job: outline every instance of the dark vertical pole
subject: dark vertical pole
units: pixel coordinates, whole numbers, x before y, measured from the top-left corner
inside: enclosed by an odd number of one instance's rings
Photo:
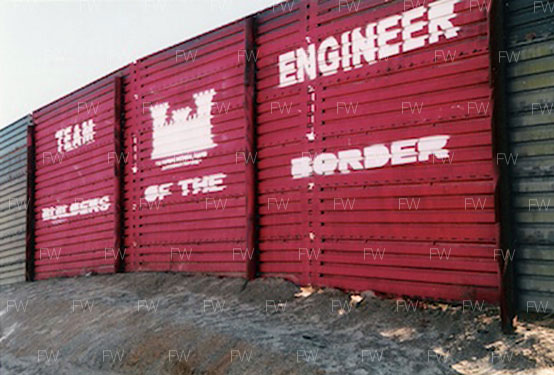
[[[257,53],[255,43],[255,16],[250,16],[245,21],[245,64],[244,79],[245,101],[244,105],[246,124],[245,134],[246,138],[245,161],[246,161],[245,180],[246,190],[245,194],[246,200],[246,243],[247,251],[252,255],[247,259],[246,275],[249,280],[254,279],[258,273],[259,253],[257,246],[257,206],[256,202],[257,196],[257,181],[256,168],[255,164],[257,159],[256,146],[256,90],[255,86],[256,80],[256,67]],[[252,155],[251,159],[248,155]]]
[[[115,272],[124,272],[125,263],[122,257],[126,253],[121,248],[123,241],[123,196],[123,165],[125,158],[122,153],[123,137],[123,128],[121,124],[123,120],[122,103],[123,98],[122,91],[122,81],[121,77],[115,77],[114,82],[114,120],[114,149],[115,155],[114,174],[115,180],[114,203],[115,219],[114,234],[115,238],[114,242],[115,268]]]
[[[34,263],[35,249],[35,181],[36,161],[35,132],[34,123],[31,116],[28,121],[27,130],[27,202],[26,225],[26,281],[33,281],[35,276],[34,273],[35,267]]]
[[[499,176],[496,194],[496,201],[497,213],[500,224],[500,246],[502,255],[498,260],[500,275],[500,308],[502,329],[504,333],[512,333],[514,328],[515,307],[514,288],[514,276],[513,263],[510,258],[515,250],[512,231],[513,227],[511,193],[511,171],[507,162],[498,163],[497,154],[509,155],[510,151],[506,110],[506,69],[505,64],[499,61],[499,52],[506,48],[504,28],[505,10],[505,2],[493,2],[490,14],[490,28],[489,32],[490,38],[491,74],[493,89],[494,108],[493,119],[493,156],[497,164]]]

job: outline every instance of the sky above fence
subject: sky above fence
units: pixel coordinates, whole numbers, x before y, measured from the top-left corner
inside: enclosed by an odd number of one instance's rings
[[[0,49],[2,53],[0,64],[0,129],[34,110],[126,64],[151,53],[200,34],[280,2],[282,0],[119,0],[115,1],[93,0],[44,1],[39,0],[5,0],[0,2]]]

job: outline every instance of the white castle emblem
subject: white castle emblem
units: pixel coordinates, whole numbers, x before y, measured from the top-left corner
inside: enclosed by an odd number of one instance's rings
[[[212,89],[207,91],[200,92],[193,95],[196,106],[196,112],[192,114],[192,110],[189,106],[171,111],[171,119],[168,119],[167,112],[170,104],[166,102],[151,106],[150,111],[153,122],[153,147],[151,159],[165,159],[156,162],[157,165],[163,165],[162,169],[167,169],[185,165],[199,164],[201,159],[207,155],[207,150],[218,145],[213,141],[212,126],[211,122],[212,118],[211,109],[216,91]]]

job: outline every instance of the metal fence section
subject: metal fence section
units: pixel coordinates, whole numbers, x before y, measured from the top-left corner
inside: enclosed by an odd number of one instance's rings
[[[120,81],[123,71],[118,71],[68,95],[34,112],[33,119],[35,124],[34,141],[36,149],[35,162],[36,166],[35,185],[35,250],[34,259],[36,280],[53,277],[115,272],[121,256],[118,252],[121,235],[119,212],[119,180],[118,173],[123,158],[119,151],[120,117],[121,104]]]
[[[32,122],[29,115],[0,130],[0,284],[6,284],[26,280],[26,232],[28,203],[27,188],[27,131]]]
[[[259,92],[260,200],[261,205],[275,193],[291,199],[289,208],[281,211],[261,208],[261,271],[267,275],[287,273],[301,282],[357,290],[370,289],[386,293],[459,300],[466,298],[498,301],[499,277],[494,251],[498,244],[498,225],[495,213],[495,172],[492,147],[487,8],[472,7],[469,1],[439,1],[411,7],[399,0],[384,4],[368,1],[338,5],[334,2],[307,2],[280,17],[269,11],[267,26],[261,23],[259,39],[261,53],[258,88]],[[271,101],[293,102],[292,113],[271,113]],[[296,22],[294,35],[288,35],[284,24]],[[271,236],[288,241],[270,241]],[[263,26],[274,32],[263,33]]]
[[[310,151],[307,135],[312,130],[309,88],[307,84],[286,88],[279,88],[279,56],[287,51],[303,46],[307,25],[307,2],[287,2],[266,10],[257,16],[257,29],[256,42],[258,46],[259,57],[257,63],[257,149],[259,229],[260,271],[264,276],[284,277],[298,283],[306,284],[310,282],[309,273],[309,257],[299,255],[299,249],[307,249],[310,244],[309,236],[313,213],[308,204],[307,188],[311,181],[296,181],[291,179],[290,170],[290,159],[306,150]]]
[[[508,50],[503,57],[507,63],[507,73],[509,134],[511,143],[511,159],[507,160],[512,168],[512,184],[515,227],[515,263],[517,304],[520,310],[535,312],[554,311],[554,214],[551,209],[554,202],[554,114],[552,110],[554,105],[554,13],[550,2],[507,1],[506,25],[508,44]]]
[[[140,271],[187,271],[251,277],[258,275],[285,277],[297,283],[438,299],[499,301],[500,278],[498,262],[499,228],[497,205],[498,174],[493,157],[490,8],[469,0],[443,0],[426,2],[328,1],[288,1],[143,58],[33,113],[36,154],[34,252],[37,278],[77,275],[89,272]],[[539,52],[549,59],[547,43],[524,59],[531,61]]]
[[[242,20],[140,59],[132,67],[132,73],[126,85],[125,105],[127,110],[124,140],[129,159],[125,171],[125,231],[126,269],[130,271],[185,271],[210,272],[231,275],[246,275],[246,266],[252,255],[252,246],[248,247],[246,210],[247,200],[245,177],[247,152],[246,145],[247,120],[245,106],[245,64],[254,57],[245,47],[246,20]]]

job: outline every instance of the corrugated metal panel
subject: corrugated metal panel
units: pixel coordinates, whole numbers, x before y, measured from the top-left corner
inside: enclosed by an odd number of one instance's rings
[[[448,299],[478,298],[493,302],[498,300],[499,276],[493,250],[498,246],[498,225],[494,208],[496,178],[492,147],[487,10],[463,1],[430,2],[414,10],[403,1],[382,2],[364,1],[338,5],[335,1],[307,2],[278,14],[273,9],[262,16],[259,31],[260,56],[258,77],[261,229],[261,270],[265,275],[284,274],[301,282],[359,290],[370,289],[385,293]],[[425,35],[433,21],[439,36],[432,44],[426,39],[423,46],[405,52],[382,49],[377,56],[393,54],[368,63],[360,53],[360,66],[355,62],[351,43],[370,37],[371,23],[380,22],[376,28],[387,44],[403,41],[404,33],[387,38],[384,32],[400,28],[400,22],[416,22],[419,17],[426,22],[421,33],[412,27],[413,37]],[[386,152],[397,154],[393,167],[390,162],[381,168],[366,168],[363,152]],[[311,44],[323,51],[315,58],[315,71],[300,68],[302,55],[309,61]],[[272,101],[292,103],[291,113],[270,112]],[[289,203],[288,208],[262,207],[273,197]],[[292,73],[279,76],[279,57],[288,72],[304,71],[304,81]],[[435,154],[426,158],[421,152],[430,145],[435,141]],[[371,59],[371,41],[360,45]],[[411,151],[416,148],[421,153],[411,160]],[[455,16],[446,18],[450,7]],[[381,145],[365,151],[366,146]],[[304,52],[294,52],[300,45]]]
[[[211,272],[245,276],[245,265],[253,250],[246,247],[246,197],[244,152],[246,148],[245,69],[245,20],[221,28],[139,60],[132,66],[133,72],[126,87],[125,104],[126,111],[125,148],[130,154],[125,173],[125,227],[126,269],[130,271],[146,270]]]
[[[551,3],[545,2],[513,1],[507,2],[507,30],[509,62],[507,64],[508,86],[508,102],[510,139],[513,156],[518,160],[512,164],[514,211],[516,227],[516,247],[515,251],[516,293],[519,310],[534,311],[554,310],[554,108],[554,9]]]
[[[0,130],[0,252],[0,284],[4,284],[22,281],[26,279],[25,273],[26,269],[25,264],[26,244],[25,240],[26,230],[26,217],[28,204],[27,195],[27,130],[31,123],[31,116],[27,116]]]
[[[432,298],[499,300],[499,273],[494,250],[499,244],[495,203],[496,173],[492,155],[490,63],[487,10],[467,0],[445,0],[423,3],[363,1],[309,1],[283,3],[255,15],[257,55],[252,49],[252,18],[244,19],[146,57],[127,67],[35,112],[36,176],[35,212],[36,222],[36,278],[113,271],[119,267],[116,254],[125,255],[125,270],[195,271],[252,277],[253,216],[254,170],[248,163],[256,162],[259,220],[260,272],[266,276],[283,276],[300,283]],[[119,155],[119,91],[114,76],[126,75],[123,84],[124,127],[123,136],[124,155]],[[256,61],[256,141],[251,140],[253,75],[251,58]],[[117,171],[123,156],[126,162],[122,181]],[[117,207],[123,182],[123,218]],[[257,142],[258,155],[248,154]],[[125,249],[118,249],[122,231]]]
[[[277,63],[280,54],[303,46],[304,41],[303,32],[307,27],[305,2],[288,2],[262,12],[257,18],[257,29],[256,42],[258,46],[259,58],[257,62],[257,112],[258,188],[260,268],[260,272],[266,276],[284,277],[301,284],[309,284],[309,260],[306,256],[299,257],[299,248],[310,248],[309,233],[313,224],[312,213],[309,202],[311,198],[306,190],[307,183],[292,179],[290,175],[290,160],[305,150],[309,152],[311,148],[306,135],[311,129],[309,122],[310,111],[309,94],[307,85],[298,85],[287,88],[278,88],[279,67]]]
[[[117,253],[120,241],[118,196],[119,186],[117,177],[121,156],[117,154],[119,132],[121,98],[119,78],[125,71],[118,71],[88,85],[57,101],[34,112],[33,117],[35,125],[36,166],[35,185],[35,279],[54,277],[80,275],[88,273],[107,273],[116,271],[118,260]]]

